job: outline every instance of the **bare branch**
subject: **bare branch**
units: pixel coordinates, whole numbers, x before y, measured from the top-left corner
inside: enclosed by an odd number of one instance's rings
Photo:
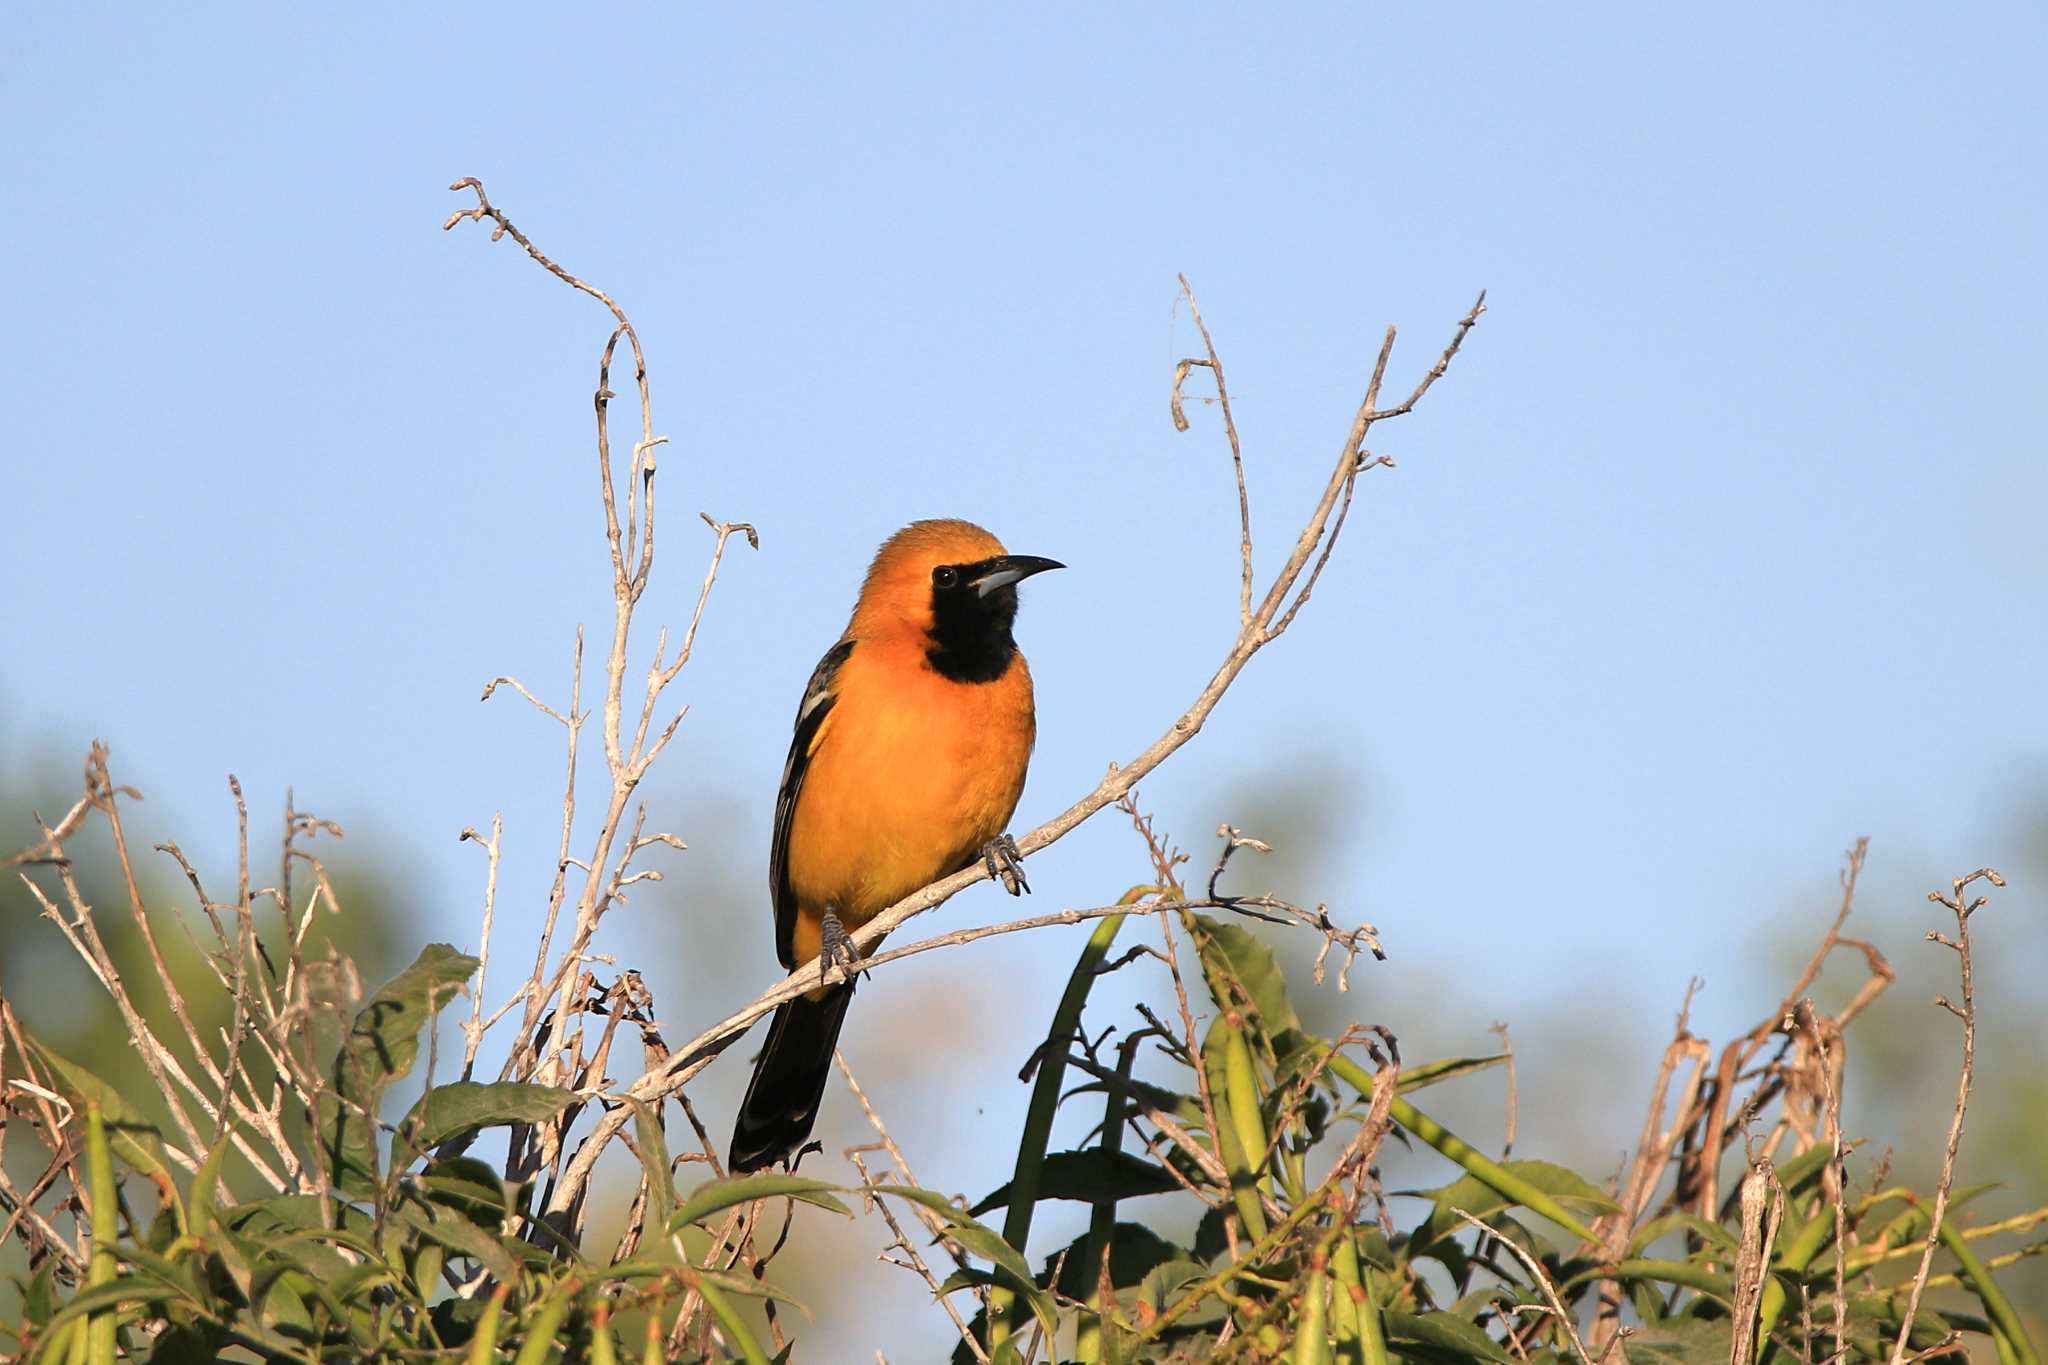
[[[1187,422],[1180,404],[1181,385],[1191,365],[1205,365],[1212,375],[1231,453],[1239,508],[1241,572],[1239,602],[1241,628],[1251,622],[1251,601],[1254,567],[1246,481],[1240,441],[1232,412],[1223,367],[1186,275],[1180,273],[1177,277],[1194,323],[1202,338],[1207,355],[1207,360],[1183,360],[1176,368],[1173,387],[1173,412],[1178,430],[1187,431]]]
[[[472,1003],[471,1019],[465,1029],[466,1035],[462,1079],[468,1080],[473,1072],[474,1062],[484,1030],[481,1015],[490,950],[501,848],[502,812],[494,812],[490,838],[486,843],[473,827],[466,827],[459,838],[463,841],[476,842],[484,847],[488,858],[486,886],[482,914],[477,971],[470,988]]]
[[[1995,870],[1984,867],[1952,882],[1952,897],[1929,891],[1927,899],[1948,907],[1956,917],[1957,937],[1952,945],[1959,958],[1961,1004],[1960,1008],[1943,999],[1936,1000],[1958,1016],[1962,1024],[1962,1053],[1956,1098],[1923,1252],[1911,1285],[1901,1327],[1890,1358],[1890,1365],[1902,1365],[1907,1355],[1911,1330],[1939,1242],[1953,1181],[1955,1165],[1973,1078],[1976,1024],[1970,920],[1974,912],[1986,902],[1986,898],[1966,899],[1965,890],[1980,878],[2001,889],[2006,882]]]

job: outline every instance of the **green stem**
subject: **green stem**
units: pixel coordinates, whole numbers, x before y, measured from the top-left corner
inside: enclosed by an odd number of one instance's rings
[[[709,1283],[700,1280],[696,1286],[710,1309],[718,1319],[732,1346],[739,1350],[747,1365],[768,1365],[768,1358],[724,1293]]]
[[[575,1295],[580,1289],[578,1282],[572,1279],[563,1283],[544,1300],[525,1336],[520,1349],[514,1359],[514,1365],[544,1365],[557,1341],[561,1326]]]
[[[53,1328],[36,1344],[33,1354],[24,1358],[46,1362],[62,1361],[66,1365],[83,1365],[84,1342],[86,1338],[86,1322],[75,1318],[63,1322]]]
[[[1831,1239],[1834,1222],[1823,1207],[1791,1237],[1777,1257],[1776,1265],[1768,1269],[1785,1272],[1795,1277],[1802,1275]],[[1756,1346],[1756,1358],[1760,1360],[1771,1343],[1771,1336],[1788,1303],[1788,1296],[1782,1280],[1775,1274],[1768,1274],[1763,1289]]]
[[[617,1365],[616,1347],[609,1319],[609,1307],[607,1301],[600,1299],[593,1314],[592,1338],[589,1355],[590,1365]]]
[[[1310,1271],[1303,1290],[1302,1310],[1295,1338],[1294,1365],[1321,1365],[1330,1360],[1329,1343],[1325,1325],[1326,1301],[1329,1279],[1326,1253],[1319,1247],[1312,1258]]]
[[[1252,1163],[1262,1163],[1271,1140],[1262,1123],[1262,1103],[1250,1049],[1241,1026],[1233,1021],[1223,1031],[1223,1053],[1226,1090],[1230,1097],[1232,1117],[1248,1168],[1257,1176],[1260,1190],[1271,1192],[1270,1172]]]
[[[1350,1229],[1345,1229],[1336,1246],[1333,1267],[1336,1276],[1338,1297],[1336,1318],[1339,1360],[1345,1365],[1386,1365],[1385,1347],[1380,1328],[1379,1310],[1368,1290],[1366,1276],[1358,1258],[1355,1240]]]
[[[1941,1241],[1956,1259],[1963,1275],[1984,1306],[1993,1325],[1997,1329],[2001,1358],[2009,1351],[2020,1365],[2039,1365],[2039,1358],[2022,1321],[1984,1263],[1969,1245],[1963,1232],[1951,1221],[1945,1219],[1940,1230]]]
[[[92,1201],[91,1227],[92,1249],[88,1284],[93,1287],[115,1282],[119,1274],[114,1246],[118,1236],[118,1189],[114,1177],[111,1152],[102,1111],[96,1102],[87,1104],[87,1135],[88,1179]],[[111,1305],[91,1315],[86,1336],[86,1359],[89,1365],[114,1365],[119,1306]]]
[[[1082,1265],[1089,1291],[1085,1297],[1097,1307],[1098,1315],[1091,1321],[1083,1321],[1077,1335],[1075,1359],[1083,1365],[1093,1365],[1103,1359],[1103,1338],[1115,1330],[1106,1317],[1115,1305],[1101,1290],[1106,1274],[1105,1257],[1113,1248],[1117,1201],[1113,1195],[1094,1203]],[[1099,1148],[1113,1161],[1121,1153],[1128,1110],[1128,1091],[1136,1055],[1145,1035],[1141,1033],[1127,1038],[1119,1047],[1118,1073],[1119,1085],[1107,1088]]]
[[[1098,971],[1126,916],[1119,914],[1100,920],[1076,962],[1048,1032],[1017,1153],[1003,1231],[1004,1238],[1022,1254],[1028,1240],[1052,1126],[1065,1075],[1067,1051],[1079,1030],[1081,1013]],[[988,1347],[993,1357],[1014,1330],[1016,1290],[998,1285],[990,1294]]]
[[[466,1365],[489,1365],[496,1357],[505,1303],[510,1291],[509,1284],[500,1283],[485,1306],[472,1335]]]
[[[1208,1075],[1212,1106],[1216,1113],[1216,1147],[1227,1173],[1240,1221],[1247,1235],[1255,1240],[1263,1238],[1267,1229],[1257,1173],[1251,1168],[1246,1125],[1237,1113],[1242,1103],[1256,1104],[1256,1095],[1242,1095],[1243,1077],[1237,1087],[1232,1085],[1228,1058],[1232,1034],[1242,1047],[1242,1036],[1226,1014],[1215,1019],[1203,1044],[1201,1061]],[[1264,1154],[1263,1136],[1254,1107],[1249,1131],[1261,1139],[1254,1151]]]

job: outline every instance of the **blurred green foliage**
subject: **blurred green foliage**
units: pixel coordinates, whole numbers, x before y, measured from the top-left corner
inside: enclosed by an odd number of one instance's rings
[[[1406,1063],[1386,1030],[1321,1027],[1297,1005],[1282,958],[1230,906],[1183,890],[1178,856],[1142,822],[1154,873],[1098,923],[1048,1019],[1011,1178],[971,1207],[880,1173],[855,1186],[784,1172],[677,1180],[663,1113],[639,1106],[632,1117],[640,1192],[618,1232],[594,1240],[549,1213],[538,1180],[512,1181],[470,1151],[480,1133],[536,1125],[585,1101],[550,1085],[444,1081],[410,1093],[426,1032],[476,965],[457,949],[432,944],[378,988],[333,997],[307,1120],[284,1134],[313,1178],[309,1189],[265,1191],[233,1153],[257,1132],[231,1119],[195,1151],[152,1104],[149,1078],[114,1082],[119,1039],[69,1055],[12,996],[0,1060],[10,1131],[63,1156],[8,1229],[29,1254],[0,1347],[31,1360],[558,1361],[791,1359],[784,1288],[775,1263],[794,1203],[850,1216],[864,1202],[932,1236],[930,1276],[962,1325],[955,1360],[1407,1362],[1721,1362],[1744,1349],[1766,1365],[1890,1357],[1932,1216],[1926,1188],[1845,1178],[1818,1112],[1810,1043],[1831,1046],[1817,1011],[1764,1023],[1738,1092],[1683,1085],[1666,1138],[1616,1184],[1547,1159],[1493,1159],[1417,1104],[1505,1065],[1495,1054]],[[1982,1222],[1986,1185],[1957,1188],[1906,1349],[1921,1353],[1982,1340],[2011,1365],[2037,1365],[2028,1327],[1998,1283],[2002,1268],[2039,1251],[2046,1210]],[[1090,1017],[1095,985],[1131,961],[1140,934],[1175,986],[1124,1021]],[[1036,1266],[1022,1254],[1035,1216],[1058,1202],[1087,1208],[1087,1230]],[[1413,1192],[1384,1189],[1380,1156],[1404,1142],[1432,1149],[1449,1178]],[[239,974],[208,970],[210,1019],[234,1024]],[[1102,1116],[1077,1146],[1050,1146],[1062,1105]],[[1710,1059],[1715,1050],[1681,1032],[1672,1055]],[[919,1237],[896,1230],[897,1254],[917,1258]]]

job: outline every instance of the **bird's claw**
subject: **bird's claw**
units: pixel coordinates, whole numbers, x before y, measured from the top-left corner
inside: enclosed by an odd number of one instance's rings
[[[851,980],[860,974],[861,956],[835,912],[827,908],[822,918],[820,936],[821,975],[829,978],[835,968],[842,969],[847,979]]]
[[[991,879],[999,882],[1010,895],[1019,896],[1029,892],[1030,888],[1021,866],[1022,855],[1014,838],[1006,832],[990,841],[982,848],[982,859]]]

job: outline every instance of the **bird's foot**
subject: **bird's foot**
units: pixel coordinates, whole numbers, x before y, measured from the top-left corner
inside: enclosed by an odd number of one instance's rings
[[[1014,838],[1007,832],[983,845],[982,859],[991,879],[999,882],[1010,895],[1019,896],[1029,892],[1030,888],[1021,866],[1022,855]]]
[[[829,979],[835,968],[841,969],[846,979],[850,981],[860,974],[861,956],[841,921],[833,910],[829,908],[823,914],[820,933],[821,974]]]

